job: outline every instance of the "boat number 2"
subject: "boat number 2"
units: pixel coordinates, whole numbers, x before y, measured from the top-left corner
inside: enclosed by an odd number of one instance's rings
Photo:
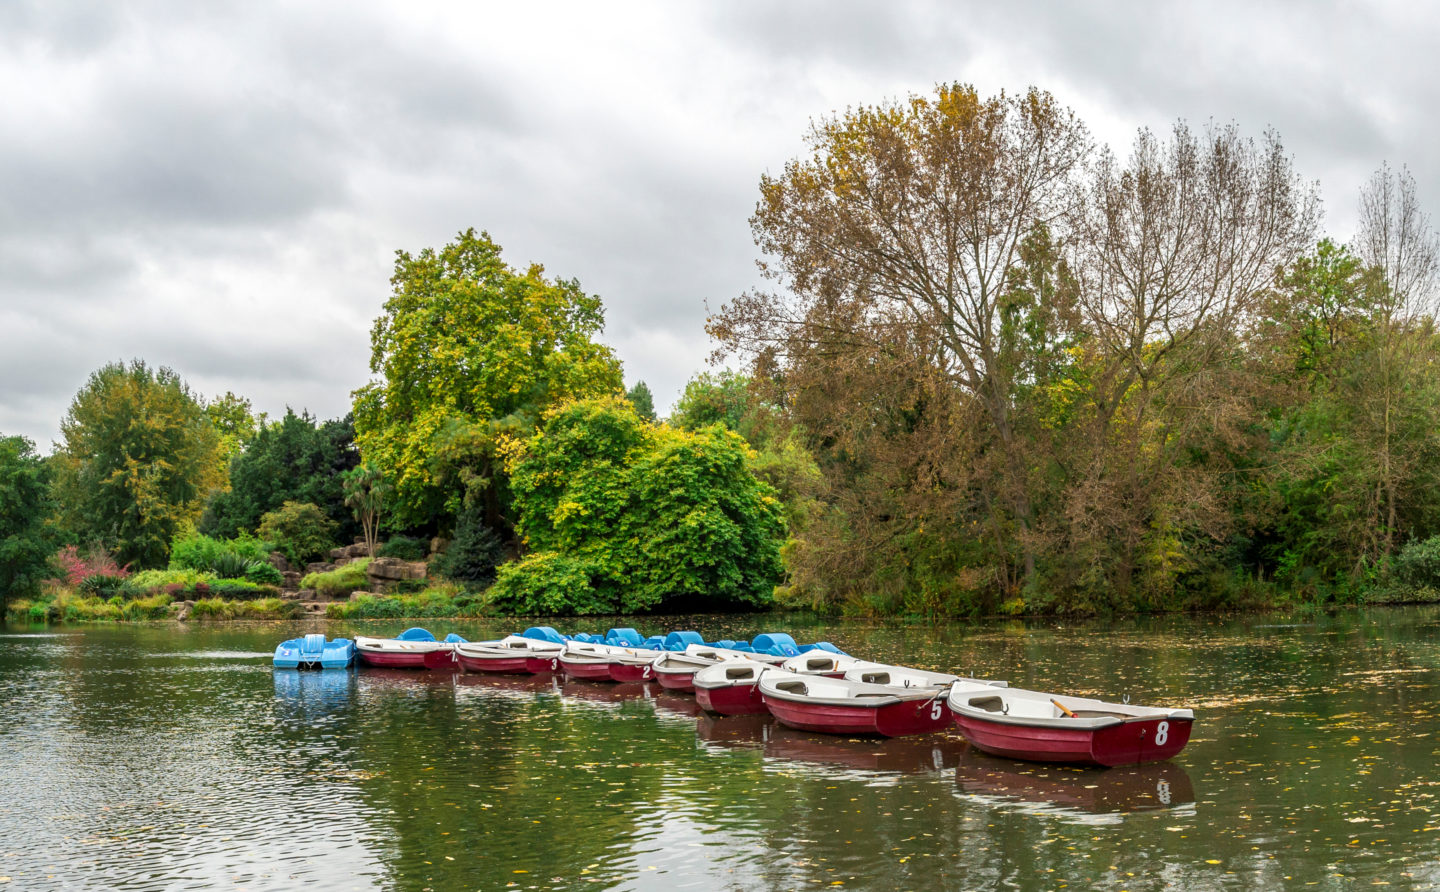
[[[647,664],[644,668],[642,674],[644,678],[649,679],[651,676],[651,666]]]
[[[930,717],[933,720],[939,720],[942,712],[942,703],[937,699],[932,702]]]
[[[1168,721],[1161,721],[1156,728],[1156,734],[1154,740],[1154,745],[1159,746],[1165,745],[1168,739],[1169,724]]]

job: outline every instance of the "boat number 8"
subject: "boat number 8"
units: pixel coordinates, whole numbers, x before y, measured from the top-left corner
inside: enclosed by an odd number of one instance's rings
[[[939,720],[942,712],[942,704],[938,699],[932,702],[932,707],[930,713],[930,718],[933,720]]]
[[[1156,728],[1156,734],[1154,740],[1154,745],[1159,746],[1165,745],[1168,739],[1169,724],[1168,721],[1161,721]]]

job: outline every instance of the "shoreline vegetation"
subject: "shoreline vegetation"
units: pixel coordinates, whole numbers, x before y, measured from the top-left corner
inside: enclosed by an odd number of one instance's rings
[[[964,84],[817,119],[800,156],[762,179],[751,225],[766,285],[718,307],[705,326],[727,371],[697,373],[664,419],[644,381],[628,382],[604,334],[604,305],[574,280],[507,264],[489,234],[467,229],[441,248],[397,252],[389,296],[371,331],[370,379],[353,390],[351,414],[324,422],[293,410],[274,420],[234,393],[204,398],[174,371],[137,360],[101,366],[75,395],[50,456],[22,437],[0,437],[0,607],[9,622],[611,615],[802,610],[828,616],[949,618],[1298,610],[1440,600],[1440,242],[1408,172],[1382,165],[1359,194],[1358,231],[1345,243],[1320,231],[1318,185],[1303,178],[1273,131],[1250,138],[1231,125],[1138,132],[1126,156],[1095,142],[1079,117],[1043,90],[984,97]]]

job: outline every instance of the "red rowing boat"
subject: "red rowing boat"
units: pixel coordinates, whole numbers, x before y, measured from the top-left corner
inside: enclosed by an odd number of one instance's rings
[[[529,664],[530,659],[545,660],[557,657],[564,648],[563,644],[512,635],[498,641],[479,642],[456,644],[454,651],[456,661],[463,670],[471,672],[510,674],[530,673]]]
[[[990,754],[1032,761],[1115,766],[1161,761],[1180,753],[1189,739],[1194,717],[1191,709],[1152,708],[1010,688],[987,691],[952,689],[948,703],[961,734],[979,749]]]
[[[833,734],[899,736],[939,732],[947,728],[952,720],[944,688],[907,688],[867,683],[816,675],[804,676],[770,674],[759,680],[758,688],[766,706],[780,723],[796,729]],[[978,691],[992,690],[982,683],[959,681],[955,685]]]
[[[776,673],[795,678],[795,674],[781,668],[751,660],[734,660],[718,663],[699,670],[694,674],[693,681],[696,699],[700,706],[707,711],[724,715],[764,714],[768,711],[757,686],[758,681],[767,674]]]

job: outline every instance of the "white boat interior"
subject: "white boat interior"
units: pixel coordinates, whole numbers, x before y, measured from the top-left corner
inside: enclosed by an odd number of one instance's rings
[[[558,655],[564,648],[563,644],[547,641],[527,638],[517,635],[511,635],[497,641],[469,642],[455,645],[455,650],[460,654],[472,657],[483,657],[510,658],[523,655],[530,655],[550,657]]]
[[[819,650],[812,650],[787,659],[780,664],[784,668],[802,675],[829,675],[843,673],[862,660],[843,654],[836,654]]]
[[[950,674],[866,661],[858,661],[845,671],[844,679],[853,681],[905,688],[943,688],[960,681],[1003,687],[1008,686],[1008,682],[969,678]]]
[[[378,638],[362,636],[356,636],[354,640],[357,649],[375,652],[424,653],[453,648],[454,644],[440,641],[413,641],[388,638]]]
[[[842,678],[838,679],[820,675],[798,675],[791,678],[772,673],[760,679],[759,686],[763,696],[784,700],[822,705],[878,707],[905,701],[927,701],[945,696],[945,687],[914,687],[908,688],[870,683]],[[954,685],[966,690],[981,692],[997,690],[982,682],[956,681]]]
[[[712,688],[755,684],[761,677],[770,674],[796,675],[787,670],[773,665],[749,660],[727,660],[707,666],[697,671],[694,676],[695,687]]]

